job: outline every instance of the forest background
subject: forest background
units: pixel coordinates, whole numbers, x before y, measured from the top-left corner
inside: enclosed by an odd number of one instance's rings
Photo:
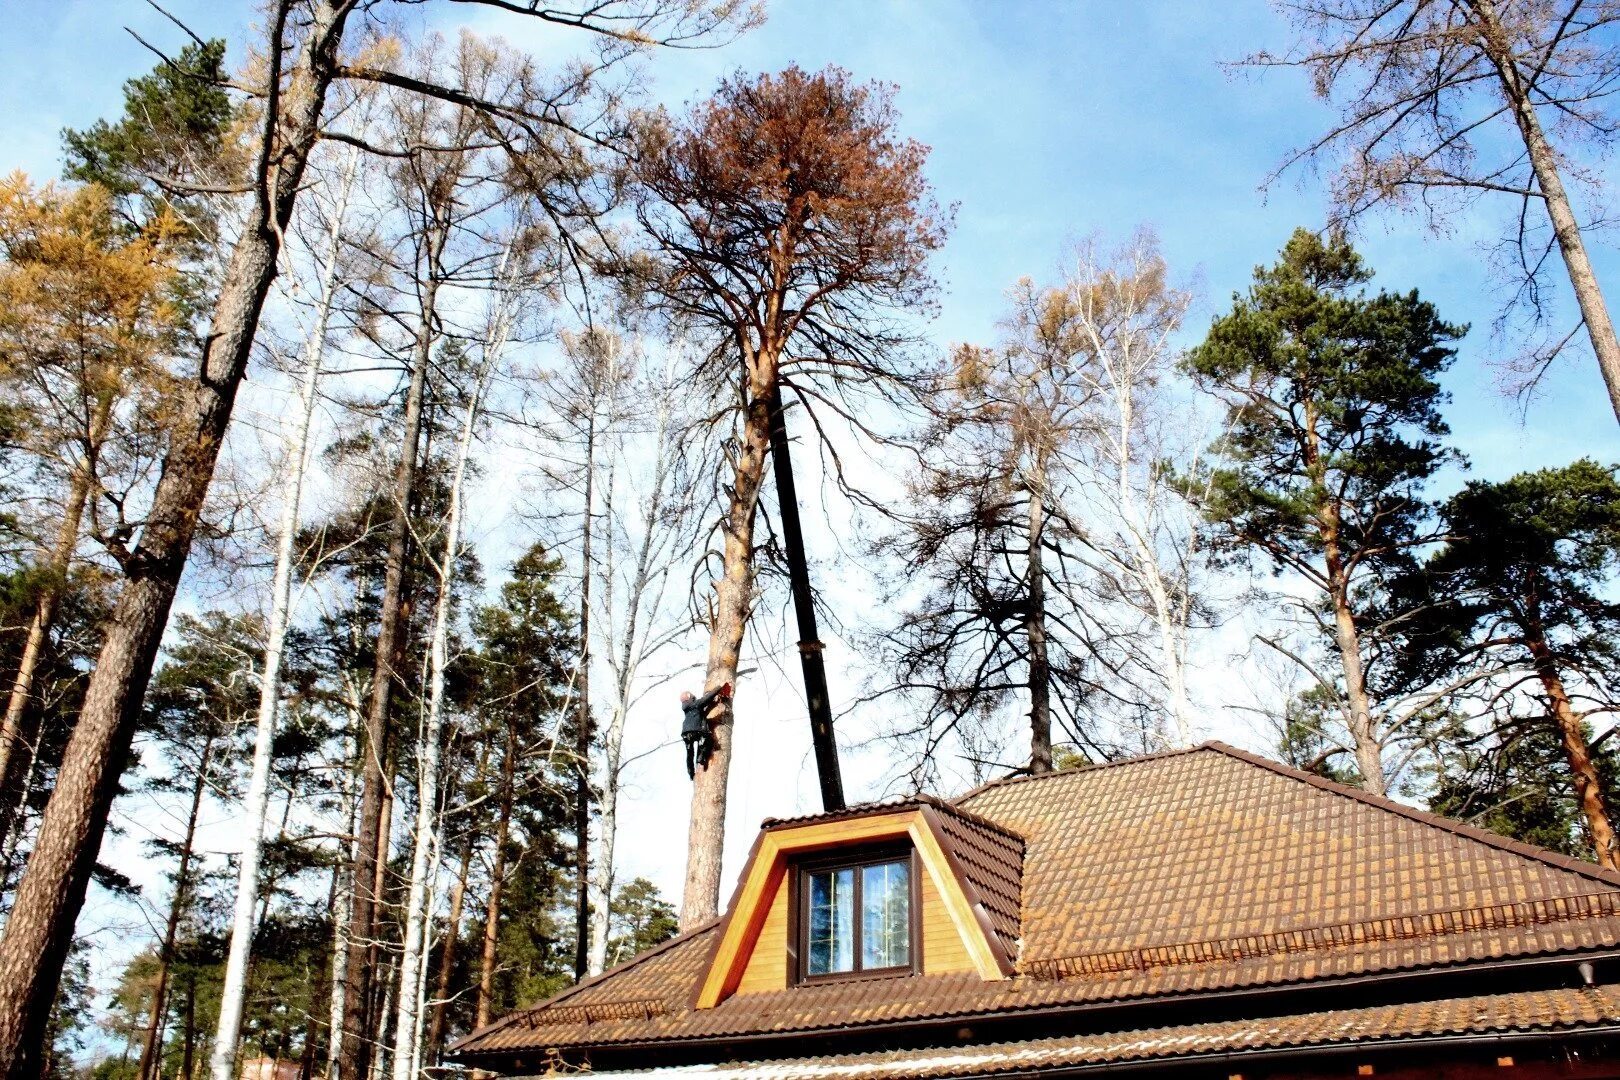
[[[896,83],[901,132],[933,147],[926,171],[940,202],[956,206],[955,229],[934,264],[944,290],[925,335],[937,348],[992,339],[1009,287],[1021,277],[1052,278],[1072,240],[1095,234],[1110,245],[1151,227],[1174,279],[1196,297],[1174,344],[1193,346],[1259,264],[1270,263],[1293,229],[1327,217],[1322,185],[1302,171],[1265,184],[1289,151],[1318,135],[1332,119],[1299,70],[1233,71],[1222,64],[1289,41],[1288,25],[1267,5],[873,3],[802,1],[772,4],[766,24],[717,49],[655,52],[639,62],[645,101],[677,107],[708,95],[722,75],[841,65],[858,78]],[[1501,235],[1500,207],[1485,205],[1452,217],[1448,233],[1435,237],[1416,218],[1385,215],[1365,223],[1356,246],[1387,289],[1419,288],[1448,321],[1472,326],[1443,382],[1451,444],[1470,460],[1470,477],[1497,481],[1524,470],[1620,457],[1620,440],[1596,370],[1581,351],[1554,364],[1530,396],[1515,394],[1503,362],[1515,346],[1491,334],[1503,288],[1487,269],[1485,249]],[[148,71],[154,58],[125,27],[152,41],[174,39],[172,23],[136,2],[7,0],[0,43],[0,166],[43,180],[61,173],[61,132],[119,114],[122,80]],[[853,799],[884,795],[906,782],[887,739],[900,699],[882,699],[844,714],[872,676],[859,639],[881,615],[870,601],[887,569],[869,559],[842,503],[828,491],[814,453],[797,457],[814,580],[842,625],[823,626],[847,786]],[[760,819],[819,807],[788,609],[776,601],[755,617],[731,783],[725,873],[733,875]],[[680,894],[689,789],[677,750],[676,690],[700,685],[703,635],[695,629],[655,665],[672,680],[639,703],[627,724],[627,756],[635,757],[620,808],[619,879],[648,878],[669,898]],[[78,933],[91,944],[90,982],[101,991],[86,1021],[86,1056],[118,1051],[118,1037],[95,1024],[117,1013],[107,996],[130,957],[148,945],[171,869],[145,845],[154,834],[173,840],[178,794],[144,789],[120,798],[103,859],[141,889],[140,899],[93,887]],[[1197,734],[1276,754],[1276,730],[1258,715],[1295,691],[1252,643],[1269,613],[1229,603],[1216,629],[1195,636],[1189,678]],[[483,602],[495,602],[512,563],[546,532],[532,512],[545,495],[539,447],[518,440],[514,447],[481,446],[482,469],[468,494],[468,540],[483,568]],[[250,380],[226,452],[245,478],[264,473],[287,388]],[[579,48],[576,39],[453,5],[423,7],[420,30],[493,32],[547,63]],[[202,35],[223,37],[233,58],[256,33],[246,6],[177,0],[166,7]],[[197,565],[188,576],[177,613],[230,609],[242,581]],[[201,819],[198,847],[222,866],[240,825],[223,806]],[[1620,281],[1620,258],[1600,233],[1591,246],[1600,279]],[[1270,575],[1231,568],[1214,590],[1232,599]],[[976,778],[972,763],[942,761],[943,787],[953,791]],[[851,467],[873,491],[892,483],[880,461],[855,461]],[[1448,469],[1431,494],[1448,495],[1464,478]],[[534,347],[540,365],[557,351],[547,343]],[[1021,739],[1016,717],[1008,717],[1008,740]]]

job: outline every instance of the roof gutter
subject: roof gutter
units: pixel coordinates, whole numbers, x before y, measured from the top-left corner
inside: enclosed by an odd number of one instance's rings
[[[1157,1056],[1128,1061],[1104,1061],[1002,1070],[996,1068],[950,1074],[963,1080],[1063,1080],[1070,1077],[1150,1073],[1156,1075],[1198,1069],[1204,1070],[1328,1059],[1350,1059],[1362,1064],[1400,1054],[1431,1056],[1461,1049],[1476,1053],[1483,1048],[1520,1050],[1529,1046],[1539,1051],[1620,1036],[1620,1024],[1608,1024],[1528,1032],[1463,1034],[1429,1037],[1416,1036],[1298,1046],[1268,1047],[1173,1056]],[[598,1073],[602,1080],[658,1080],[662,1077],[723,1080],[725,1072],[709,1074],[691,1066],[668,1066]],[[730,1069],[730,1080],[748,1080],[749,1064]],[[757,1062],[760,1070],[780,1071],[786,1062],[777,1060]],[[828,1067],[824,1080],[836,1080],[839,1070]]]
[[[1369,1007],[1451,997],[1620,982],[1620,948],[1607,950],[1349,977],[1304,984],[1287,984],[1200,993],[927,1017],[856,1026],[848,1025],[783,1032],[756,1032],[559,1047],[565,1058],[588,1057],[599,1072],[635,1068],[627,1063],[650,1057],[663,1063],[703,1064],[735,1058],[738,1048],[793,1044],[795,1050],[773,1055],[778,1058],[804,1057],[820,1044],[836,1042],[839,1053],[910,1049],[922,1045],[956,1045],[1015,1040],[1060,1034],[1097,1034],[1166,1025],[1162,1014],[1173,1010],[1175,1025],[1295,1015],[1335,1008]],[[543,1053],[543,1042],[523,1049],[451,1052],[451,1058],[469,1066],[493,1066]],[[1479,986],[1480,979],[1498,976],[1487,989]],[[1075,1022],[1059,1031],[1052,1025],[1063,1020]],[[963,1029],[972,1029],[967,1040],[958,1035]]]
[[[1099,1062],[989,1073],[996,1080],[1057,1080],[1070,1076],[1167,1071],[1197,1067],[1283,1060],[1383,1056],[1402,1051],[1434,1052],[1490,1046],[1506,1048],[1585,1041],[1620,1035],[1620,1023],[1529,1032],[1499,1032],[1427,1037],[1419,1036],[1286,1047],[1269,1047],[1169,1057],[1158,1057],[1126,1062]]]

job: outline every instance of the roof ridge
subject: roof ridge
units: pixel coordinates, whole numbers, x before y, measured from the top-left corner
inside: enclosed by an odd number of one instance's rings
[[[724,916],[717,916],[708,921],[643,951],[597,975],[588,977],[537,1004],[513,1010],[499,1019],[469,1033],[445,1048],[447,1052],[453,1052],[474,1040],[501,1029],[532,1013],[548,1009],[586,989],[599,985],[609,978],[712,930],[723,921]]]
[[[1212,962],[1230,963],[1287,953],[1294,954],[1376,942],[1432,940],[1449,935],[1544,926],[1582,919],[1620,916],[1620,891],[1551,896],[1533,900],[1428,910],[1399,916],[1382,916],[1163,944],[1132,946],[1037,959],[1026,964],[1024,974],[1044,980]]]
[[[936,797],[924,792],[916,792],[911,794],[890,796],[885,798],[854,803],[837,809],[783,816],[769,815],[762,819],[759,827],[762,832],[827,820],[878,814],[903,810]]]
[[[916,792],[904,796],[853,804],[837,810],[783,817],[770,816],[761,821],[760,831],[782,831],[820,822],[883,815],[929,806],[950,813],[963,820],[993,830],[1021,843],[1025,839],[1014,830],[981,814],[956,805],[954,801],[928,792]]]
[[[956,805],[954,801],[930,795],[925,797],[928,804],[937,809],[971,824],[986,828],[1018,843],[1021,848],[1027,845],[1025,837],[1008,826],[977,812]]]
[[[960,804],[989,790],[1021,782],[1050,780],[1064,778],[1105,769],[1148,763],[1210,749],[1217,749],[1222,745],[1212,740],[1190,746],[1160,751],[1124,758],[1084,764],[1041,774],[1018,773],[985,782],[946,801],[957,809],[961,809]]]
[[[1323,790],[1471,840],[1609,885],[1620,886],[1620,872],[1610,871],[1594,863],[1565,855],[1475,826],[1400,803],[1388,798],[1314,774],[1216,740],[1209,740],[1194,749],[1207,749]]]

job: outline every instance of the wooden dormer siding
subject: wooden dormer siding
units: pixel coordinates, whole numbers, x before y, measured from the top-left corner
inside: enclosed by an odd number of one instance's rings
[[[916,851],[921,872],[918,910],[912,915],[921,921],[919,971],[926,974],[972,972],[988,982],[1008,978],[1015,969],[1016,938],[1008,939],[1005,926],[1016,926],[1017,905],[1015,872],[1023,847],[1013,835],[930,800],[918,800],[798,820],[768,823],[757,839],[720,932],[715,951],[693,1004],[699,1009],[711,1008],[733,995],[786,989],[792,978],[791,952],[793,863],[796,858],[845,850],[853,854],[875,845],[904,842]],[[986,857],[986,848],[999,842],[1000,856]],[[986,833],[1004,834],[986,843]],[[946,817],[965,819],[946,824]],[[979,883],[992,879],[989,889]]]

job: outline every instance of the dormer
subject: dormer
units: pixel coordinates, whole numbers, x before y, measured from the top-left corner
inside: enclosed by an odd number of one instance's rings
[[[1023,841],[1009,830],[938,800],[923,797],[799,819],[765,821],[746,864],[695,1002],[697,1009],[712,1008],[733,995],[779,990],[823,982],[970,971],[987,981],[1002,980],[1014,973],[1018,950]]]

